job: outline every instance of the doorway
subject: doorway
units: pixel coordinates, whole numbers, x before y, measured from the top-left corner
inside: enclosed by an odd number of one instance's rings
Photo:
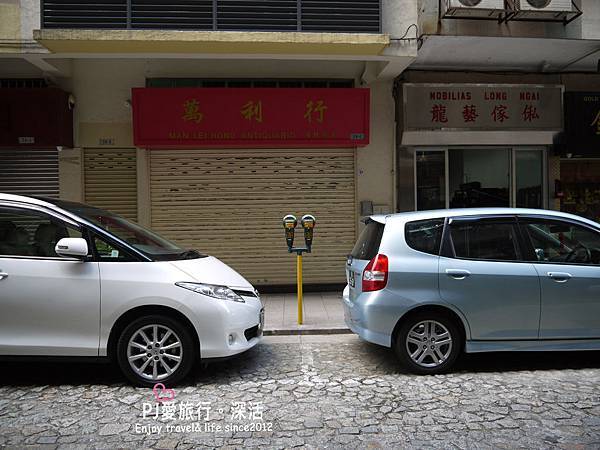
[[[545,178],[546,156],[543,148],[486,148],[465,147],[461,148],[448,148],[416,149],[414,153],[415,163],[415,210],[425,210],[449,208],[491,207],[546,208],[546,187]]]

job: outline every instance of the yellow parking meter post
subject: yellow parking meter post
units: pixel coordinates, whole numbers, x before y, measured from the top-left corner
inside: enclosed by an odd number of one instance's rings
[[[288,252],[297,254],[297,319],[298,325],[303,325],[303,277],[302,256],[304,252],[311,252],[315,224],[316,220],[314,216],[307,214],[302,217],[301,224],[304,231],[305,247],[293,247],[294,237],[294,231],[298,223],[295,216],[288,214],[283,218],[282,222],[285,234]]]
[[[302,257],[302,253],[298,251],[297,256],[297,297],[298,319],[298,324],[301,325],[303,324],[303,278]]]

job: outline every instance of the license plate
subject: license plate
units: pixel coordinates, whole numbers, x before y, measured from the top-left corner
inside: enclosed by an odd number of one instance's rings
[[[264,328],[264,309],[265,308],[261,309],[259,316],[259,327],[258,325],[259,332],[261,335]]]
[[[348,282],[350,286],[350,287],[354,288],[355,286],[355,273],[350,269],[348,269]]]

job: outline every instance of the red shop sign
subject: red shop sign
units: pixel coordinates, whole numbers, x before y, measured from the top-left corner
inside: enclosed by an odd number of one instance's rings
[[[134,137],[134,146],[152,148],[206,147],[227,148],[245,147],[249,148],[346,147],[366,146],[369,142],[369,126],[370,94],[369,89],[357,88],[306,89],[300,88],[133,88],[132,93]]]

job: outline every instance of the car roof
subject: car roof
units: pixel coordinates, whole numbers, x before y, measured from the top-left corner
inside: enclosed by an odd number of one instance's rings
[[[399,221],[404,222],[431,219],[445,217],[483,216],[512,215],[525,215],[548,216],[570,219],[585,223],[596,228],[600,228],[600,224],[586,218],[572,214],[552,210],[520,208],[459,208],[455,209],[446,209],[405,212],[385,215],[381,214],[369,216],[367,219],[384,224],[390,221]],[[80,220],[79,217],[61,208],[52,202],[55,199],[45,199],[20,195],[0,193],[0,200],[17,202],[46,207],[61,213],[76,220]]]
[[[533,216],[547,216],[575,220],[600,229],[600,224],[580,216],[563,212],[551,210],[524,208],[508,208],[490,207],[488,208],[468,208],[446,209],[407,212],[384,215],[377,215],[369,216],[369,219],[381,223],[386,223],[392,221],[398,221],[403,222],[441,218],[484,216],[503,216],[510,215]]]
[[[1,193],[0,194],[0,201],[5,201],[44,207],[57,212],[69,218],[78,222],[82,222],[82,218],[75,214],[60,207],[60,203],[68,204],[70,203],[85,206],[85,205],[73,202],[63,201],[58,199],[38,197]]]
[[[37,197],[3,193],[0,193],[0,200],[31,204],[32,205],[41,206],[52,209],[59,210],[59,208],[55,204],[51,203],[52,199],[45,199]]]

